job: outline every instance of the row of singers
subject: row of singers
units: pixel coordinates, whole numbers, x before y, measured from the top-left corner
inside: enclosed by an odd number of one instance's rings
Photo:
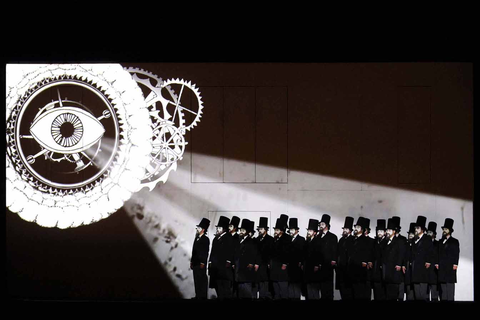
[[[377,219],[376,238],[370,238],[370,219],[360,216],[355,225],[353,217],[346,217],[340,239],[330,231],[330,216],[324,213],[321,220],[309,219],[305,238],[299,234],[298,220],[283,214],[276,221],[273,237],[268,234],[268,218],[260,217],[256,238],[254,222],[244,218],[240,226],[240,218],[235,216],[230,219],[220,215],[210,252],[210,240],[206,234],[211,222],[204,217],[198,226],[192,251],[191,266],[193,271],[196,299],[206,299],[208,287],[214,288],[219,299],[239,298],[244,299],[299,299],[302,295],[307,299],[320,299],[333,300],[335,289],[339,290],[342,300],[358,299],[369,300],[373,294],[374,300],[429,300],[431,293],[432,300],[454,300],[456,273],[460,251],[458,240],[452,237],[453,229],[453,219],[447,218],[442,229],[442,240],[436,241],[436,222],[430,221],[427,229],[425,216],[418,216],[416,222],[411,223],[408,237],[401,236],[400,217],[396,216],[388,219]]]

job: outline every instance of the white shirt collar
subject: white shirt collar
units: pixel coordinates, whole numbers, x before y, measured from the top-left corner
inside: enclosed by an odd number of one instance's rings
[[[418,243],[421,238],[422,238],[424,234],[422,233],[415,242],[415,244]]]
[[[243,243],[244,240],[250,237],[248,234],[247,236],[246,236],[242,239],[241,239],[240,243]]]

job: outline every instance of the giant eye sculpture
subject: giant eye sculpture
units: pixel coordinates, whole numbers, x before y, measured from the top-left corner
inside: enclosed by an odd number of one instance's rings
[[[171,171],[177,169],[177,161],[182,160],[186,143],[184,134],[198,123],[202,114],[203,104],[199,90],[192,84],[179,79],[165,81],[150,72],[139,69],[124,69],[119,64],[70,65],[72,64],[50,65],[7,66],[6,130],[6,206],[24,219],[46,227],[67,228],[90,224],[106,217],[116,211],[136,192],[145,187],[152,191],[161,180],[165,184]],[[184,100],[186,90],[190,92],[188,101]]]

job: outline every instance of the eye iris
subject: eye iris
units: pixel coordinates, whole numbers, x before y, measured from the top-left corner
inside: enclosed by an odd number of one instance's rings
[[[53,138],[55,142],[64,147],[69,147],[73,146],[79,142],[83,135],[83,125],[79,117],[71,113],[64,113],[59,115],[53,120],[51,128],[51,133]]]

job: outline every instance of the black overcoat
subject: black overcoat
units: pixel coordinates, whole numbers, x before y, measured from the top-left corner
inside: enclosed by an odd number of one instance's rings
[[[338,242],[337,247],[337,266],[335,270],[336,276],[335,287],[338,291],[340,288],[339,284],[343,283],[348,282],[347,275],[347,266],[348,258],[347,253],[349,246],[353,245],[354,236],[350,235],[347,237],[341,237]]]
[[[437,240],[433,240],[432,264],[428,271],[429,279],[429,284],[434,285],[438,284],[438,271],[435,267],[435,264],[438,264],[438,255],[439,241]]]
[[[380,268],[382,263],[382,251],[384,247],[388,242],[386,237],[384,237],[384,238],[380,240],[377,238],[374,239],[373,257],[374,261],[373,262],[372,277],[372,281],[377,282],[381,282],[382,280],[382,269]]]
[[[373,274],[374,272],[373,267],[375,256],[375,239],[368,236],[364,236],[369,240],[370,244],[370,248],[371,252],[370,260],[369,261],[367,261],[372,263],[372,268],[367,268],[367,281],[372,281],[373,279]]]
[[[411,273],[411,268],[410,263],[412,251],[413,241],[414,243],[413,239],[409,239],[405,238],[406,240],[404,243],[405,248],[404,263],[406,270],[404,274],[404,283],[406,284],[410,284],[412,283],[411,278],[412,280]]]
[[[261,282],[268,281],[269,277],[270,271],[268,267],[270,260],[272,250],[273,242],[273,237],[267,234],[263,237],[258,237],[254,239],[255,244],[256,243],[259,256],[259,268],[256,274],[256,281]]]
[[[395,237],[400,240],[401,240],[401,244],[402,242],[404,246],[404,255],[402,261],[402,266],[403,266],[407,267],[408,263],[409,252],[410,244],[409,240],[404,236],[400,234],[399,235]]]
[[[254,241],[251,237],[246,237],[242,242],[241,239],[236,247],[235,254],[235,270],[234,268],[235,276],[235,281],[240,283],[249,282],[256,282],[256,274],[254,266],[260,260],[258,252],[257,247]],[[251,265],[250,268],[247,266]]]
[[[207,263],[210,244],[210,239],[205,235],[200,236],[202,237],[196,237],[193,244],[192,252],[192,256],[190,261],[192,266],[199,266],[202,262],[206,267]]]
[[[362,263],[367,263],[372,260],[373,252],[373,248],[372,243],[370,239],[362,235],[355,239],[354,237],[353,245],[349,247],[349,249],[347,253],[348,257],[347,270],[349,280],[353,283],[366,282],[368,277],[367,267],[362,265]]]
[[[411,267],[411,283],[429,283],[429,278],[428,269],[426,268],[425,263],[431,263],[430,268],[435,267],[432,259],[433,253],[433,245],[431,237],[423,233],[423,236],[417,241],[414,240],[411,249],[410,265]]]
[[[457,283],[457,271],[453,269],[453,265],[458,265],[459,259],[459,255],[460,251],[459,242],[457,239],[450,236],[448,240],[444,244],[442,238],[439,242],[438,253],[438,262],[439,266],[438,273],[438,279],[439,283]]]
[[[319,244],[321,255],[321,260],[320,277],[321,281],[333,281],[334,273],[334,268],[331,263],[333,261],[337,261],[337,249],[338,239],[336,235],[328,231],[323,237],[319,236]]]
[[[321,255],[320,244],[320,240],[319,235],[310,239],[307,238],[304,245],[304,261],[303,266],[304,270],[304,282],[308,283],[317,282],[321,281],[320,275],[320,271],[314,271],[314,266],[320,267],[322,259]]]
[[[400,284],[404,280],[402,268],[398,271],[396,270],[396,266],[402,267],[403,257],[404,257],[405,245],[402,238],[393,237],[392,241],[388,245],[388,239],[382,240],[381,255],[381,266],[382,264],[381,272],[382,278],[385,283]]]
[[[288,281],[288,269],[291,240],[291,235],[284,234],[280,237],[275,237],[272,246],[270,261],[270,280],[275,282]],[[287,265],[286,269],[282,271],[282,265]]]
[[[210,288],[216,288],[216,280],[233,280],[233,273],[231,265],[233,265],[234,261],[234,245],[232,236],[228,233],[224,233],[221,237],[216,236],[212,242],[212,249],[210,254],[209,263]],[[227,264],[228,260],[231,263]]]
[[[303,253],[305,241],[305,238],[299,235],[297,235],[291,244],[290,251],[289,263],[288,268],[288,273],[289,281],[294,282],[302,282],[303,278],[303,272],[298,263],[303,263]]]

